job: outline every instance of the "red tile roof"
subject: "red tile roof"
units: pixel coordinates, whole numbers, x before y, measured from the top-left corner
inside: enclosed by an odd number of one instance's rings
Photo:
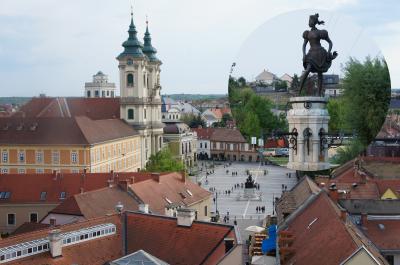
[[[9,199],[0,199],[0,204],[17,203],[55,203],[59,204],[61,202],[60,195],[61,192],[66,192],[67,198],[73,195],[81,193],[81,191],[89,191],[107,187],[109,186],[109,180],[113,178],[111,173],[64,173],[60,174],[4,174],[0,175],[0,191],[9,191],[11,194]],[[133,173],[114,173],[114,176],[123,179],[134,176],[139,180],[143,178],[146,174],[131,172]],[[45,200],[40,200],[41,192],[46,192],[46,196]],[[25,187],[30,187],[28,192]]]
[[[124,210],[131,211],[138,210],[138,204],[133,197],[129,195],[126,191],[122,191],[119,187],[109,187],[74,195],[70,197],[59,205],[49,213],[67,214],[72,215],[83,216],[84,218],[89,219],[115,213],[115,207],[120,201],[124,207]]]
[[[180,173],[171,173],[169,174],[161,175],[158,179],[155,177],[137,183],[135,178],[135,183],[130,185],[130,188],[135,195],[142,201],[147,204],[149,204],[149,208],[154,212],[160,214],[165,214],[165,206],[169,205],[166,198],[174,204],[185,206],[189,206],[209,198],[212,194],[186,178],[184,182]]]
[[[330,265],[339,264],[351,255],[361,246],[366,244],[367,240],[361,237],[354,226],[348,221],[345,223],[340,217],[340,212],[336,205],[334,205],[325,192],[321,192],[314,201],[309,204],[284,226],[284,229],[294,236],[294,240],[291,246],[295,253],[287,260],[282,264],[296,264],[300,265],[305,264],[309,265],[318,264]],[[365,246],[376,255],[383,260],[383,259],[372,246]]]
[[[65,117],[86,116],[94,120],[101,119],[114,119],[120,117],[120,102],[119,98],[51,98],[46,97],[42,98],[32,98],[31,100],[21,107],[20,111],[14,114],[15,117]]]
[[[8,264],[32,265],[33,264],[57,264],[68,265],[72,264],[89,265],[102,265],[111,260],[113,260],[123,256],[122,251],[121,220],[120,216],[113,214],[115,215],[93,219],[87,221],[64,225],[56,228],[61,229],[61,232],[66,232],[78,230],[84,228],[107,223],[112,223],[116,225],[117,230],[116,234],[103,237],[68,246],[64,246],[62,249],[62,256],[55,259],[51,257],[50,252],[46,252],[39,254],[30,256],[9,262]],[[27,233],[16,235],[0,241],[0,248],[37,239],[47,237],[49,233],[53,228],[49,228]]]
[[[232,142],[245,143],[247,142],[245,138],[243,136],[238,129],[224,128],[194,128],[196,129],[192,129],[197,132],[198,139],[204,139],[213,141],[224,142]]]
[[[12,232],[12,236],[13,236],[26,233],[35,231],[48,228],[51,225],[47,224],[30,222],[25,222],[15,230]]]
[[[365,223],[363,223],[363,228],[362,230],[365,234],[381,251],[386,250],[395,250],[400,251],[400,240],[399,236],[400,232],[400,220],[369,220]]]
[[[105,141],[133,136],[138,134],[134,129],[123,121],[118,119],[98,120],[92,120],[83,116],[72,118],[17,118],[13,117],[5,118],[0,118],[0,143],[8,145],[11,144],[29,144],[52,145],[56,144],[69,145],[85,145],[103,142]]]
[[[236,240],[233,226],[211,223],[194,221],[191,227],[178,227],[176,218],[141,214],[142,213],[129,213],[127,221],[127,233],[132,236],[128,237],[127,244],[128,252],[134,252],[141,249],[149,253],[170,264],[179,265],[187,265],[208,264],[210,256],[218,246],[224,246],[224,238],[231,237]],[[221,254],[219,258],[223,257],[224,253]]]
[[[213,128],[193,128],[192,130],[196,132],[197,134],[197,138],[200,139],[210,140],[211,136],[215,129]]]

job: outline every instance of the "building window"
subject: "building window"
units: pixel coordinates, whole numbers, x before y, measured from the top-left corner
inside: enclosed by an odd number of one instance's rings
[[[8,152],[7,151],[3,151],[2,154],[2,161],[3,163],[7,163],[8,161]]]
[[[25,169],[23,168],[19,168],[18,170],[18,174],[25,174]]]
[[[60,153],[58,151],[54,151],[52,154],[52,158],[53,164],[59,164],[60,162]]]
[[[114,91],[111,91],[111,97],[114,97]]]
[[[37,168],[36,171],[36,173],[41,174],[45,173],[44,172],[44,169],[42,168]]]
[[[71,155],[71,161],[74,165],[75,164],[78,162],[78,156],[77,152],[72,152]]]
[[[134,109],[128,109],[128,118],[129,120],[133,120],[134,118]]]
[[[95,90],[95,95],[94,95],[97,99],[99,96],[99,91],[97,90]]]
[[[162,144],[162,137],[160,137],[159,140],[159,147],[161,150]]]
[[[79,169],[73,169],[72,168],[71,173],[79,173]]]
[[[220,143],[220,149],[223,149],[223,143]]]
[[[26,152],[22,151],[18,153],[18,160],[20,163],[24,163],[25,161],[25,153]]]
[[[90,98],[91,96],[91,91],[87,91],[87,97]]]
[[[38,221],[38,214],[36,213],[30,213],[30,222],[37,223]]]
[[[147,117],[147,112],[145,108],[144,110],[144,119],[148,118]]]
[[[133,87],[134,85],[134,79],[133,74],[128,74],[127,77],[127,86],[129,87]]]
[[[146,74],[143,74],[143,84],[145,88],[146,86]]]
[[[202,143],[200,143],[200,148],[202,148]]]
[[[42,201],[46,200],[47,192],[43,191],[40,193],[40,200]]]
[[[41,151],[36,151],[36,163],[43,163],[43,152]]]
[[[1,171],[2,174],[8,174],[8,172],[9,172],[7,168],[2,168]]]
[[[7,214],[7,224],[10,225],[16,225],[16,214],[12,213],[8,213],[10,214]]]
[[[205,147],[203,148],[207,149],[207,143],[204,143],[204,144]]]
[[[107,89],[107,97],[109,97],[110,93],[109,89],[108,91]]]
[[[64,191],[63,190],[60,194],[60,199],[63,200],[66,198],[66,192]]]
[[[207,216],[208,212],[207,206],[204,206],[204,215]]]

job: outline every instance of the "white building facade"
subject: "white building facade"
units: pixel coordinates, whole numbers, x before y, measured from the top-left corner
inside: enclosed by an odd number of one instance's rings
[[[115,83],[109,83],[108,80],[108,76],[103,73],[104,72],[99,71],[97,74],[93,75],[93,80],[94,81],[85,83],[85,97],[90,98],[114,98],[116,95],[116,88]]]
[[[157,50],[152,46],[150,34],[147,26],[144,38],[144,46],[137,38],[137,33],[132,14],[131,23],[128,32],[130,37],[122,44],[124,51],[117,57],[120,76],[120,115],[124,120],[140,133],[141,137],[142,161],[142,168],[144,168],[150,156],[158,152],[163,147],[163,129],[164,125],[161,121],[160,72],[160,67],[162,63],[156,56]]]

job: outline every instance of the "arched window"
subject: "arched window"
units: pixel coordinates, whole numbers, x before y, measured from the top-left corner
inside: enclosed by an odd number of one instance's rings
[[[134,118],[134,109],[128,109],[128,118],[129,120],[133,120]]]
[[[91,91],[89,89],[87,92],[87,97],[90,98],[91,96]]]
[[[133,74],[128,74],[127,77],[127,86],[129,87],[133,87],[134,85],[134,78]]]

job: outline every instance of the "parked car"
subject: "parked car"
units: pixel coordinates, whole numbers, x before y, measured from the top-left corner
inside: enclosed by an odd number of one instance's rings
[[[280,157],[284,156],[285,157],[289,156],[289,149],[287,148],[277,148],[275,151],[275,156]]]

